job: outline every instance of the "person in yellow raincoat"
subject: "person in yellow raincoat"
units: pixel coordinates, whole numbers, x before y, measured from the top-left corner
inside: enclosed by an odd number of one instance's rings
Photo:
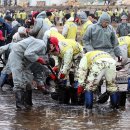
[[[49,26],[52,26],[53,25],[51,21],[52,13],[50,12],[46,12],[46,16],[47,16],[45,19],[45,20]]]
[[[49,38],[51,37],[55,37],[59,40],[65,39],[65,37],[61,34],[59,33],[57,28],[55,27],[51,27],[50,29],[46,31],[43,37],[43,39],[47,45],[47,43]]]
[[[51,37],[55,37],[59,40],[65,39],[65,37],[61,34],[59,33],[57,28],[55,27],[51,27],[50,29],[45,32],[43,39],[46,44],[48,43],[48,39]],[[58,62],[57,58],[59,57],[55,56],[52,56],[55,61],[55,65],[56,63],[58,66]]]
[[[53,37],[52,36],[49,40],[50,43],[57,43],[58,45],[59,50],[58,54],[55,50],[50,54],[57,56],[58,58],[59,64],[55,66],[59,67],[59,72],[58,77],[61,81],[62,79],[62,85],[63,83],[65,87],[61,89],[64,91],[60,92],[60,99],[61,103],[63,103],[68,104],[71,97],[71,104],[77,104],[77,75],[78,65],[82,56],[83,52],[83,47],[78,43],[74,40],[70,39],[66,39],[58,40],[57,38]],[[71,87],[69,89],[67,86],[68,78],[72,68],[73,68],[73,74],[74,74],[73,78],[74,81],[70,83]],[[55,80],[54,78],[51,79]],[[53,77],[55,76],[50,76]]]
[[[118,96],[117,87],[114,81],[115,81],[116,75],[116,62],[111,56],[109,53],[102,51],[97,50],[95,51],[91,51],[85,54],[83,58],[81,60],[79,65],[78,76],[78,92],[77,90],[78,95],[82,94],[84,91],[85,89],[85,104],[87,109],[92,109],[93,103],[93,92],[96,90],[99,83],[103,76],[105,76],[107,84],[107,90],[110,94],[111,104],[113,108],[117,108],[118,106]]]
[[[100,9],[99,8],[96,12],[96,17],[99,18],[101,16],[103,11]]]
[[[88,26],[94,23],[91,23],[94,21],[90,21],[93,19],[90,20],[90,17],[93,18],[91,16],[89,17],[87,19],[87,17],[86,13],[82,11],[83,12],[78,13],[78,15],[79,21],[82,25],[80,33],[81,38],[83,38],[84,35],[87,30]],[[83,45],[83,43],[81,40],[81,45]]]
[[[122,64],[125,64],[127,61],[129,57],[130,59],[130,34],[126,35],[128,36],[123,36],[118,38],[119,45],[122,55]]]
[[[76,40],[77,32],[77,26],[74,22],[74,17],[70,17],[72,16],[70,14],[66,14],[64,17],[66,22],[65,23],[64,27],[63,28],[62,35],[67,39],[72,39]]]

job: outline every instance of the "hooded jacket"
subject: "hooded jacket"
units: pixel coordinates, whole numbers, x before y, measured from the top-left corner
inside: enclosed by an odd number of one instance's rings
[[[47,12],[43,11],[42,12],[38,14],[36,18],[44,18],[42,19],[46,18],[46,13]]]
[[[36,62],[40,55],[41,57],[44,56],[46,53],[47,49],[46,45],[43,40],[37,39],[33,37],[32,38],[31,36],[21,41],[14,45],[13,44],[12,51],[13,51],[22,57],[26,59],[31,62]]]
[[[127,36],[130,32],[130,24],[126,23],[120,23],[117,28],[116,32],[119,37],[123,36]]]
[[[111,22],[110,17],[108,14],[109,13],[103,12],[98,21],[96,24],[93,24],[89,26],[83,38],[83,42],[84,48],[88,51],[96,50],[100,50],[110,53],[113,57],[115,53],[116,56],[121,56],[121,52],[119,48],[118,47],[118,40],[117,40],[114,28],[110,25],[109,25],[105,28],[102,27],[102,21],[104,21],[104,20],[109,22],[109,23]]]
[[[45,31],[49,30],[51,26],[45,21],[45,12],[42,13],[42,12],[36,17],[36,21],[34,22],[34,26],[32,30],[30,31],[30,35],[35,37],[39,39],[43,39],[43,38]]]

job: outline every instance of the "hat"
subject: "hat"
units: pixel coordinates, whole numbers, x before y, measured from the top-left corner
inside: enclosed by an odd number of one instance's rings
[[[3,41],[4,41],[5,38],[3,37],[3,33],[0,29],[0,40]]]
[[[26,28],[22,26],[18,28],[18,33],[22,34],[26,34],[27,32],[26,33]]]
[[[34,11],[32,14],[32,17],[36,18],[39,13],[38,11]]]
[[[87,21],[87,14],[83,11],[77,14],[78,19],[79,17],[83,22]]]
[[[126,19],[129,18],[125,15],[122,15],[121,18],[122,19]]]
[[[57,52],[61,51],[59,49],[58,41],[59,42],[57,38],[55,37],[51,37],[49,38],[50,44],[53,44],[54,45]]]

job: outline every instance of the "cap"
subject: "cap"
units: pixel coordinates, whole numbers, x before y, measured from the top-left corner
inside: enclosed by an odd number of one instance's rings
[[[26,33],[26,28],[22,26],[18,28],[18,33],[22,34],[26,34],[27,32]]]
[[[59,49],[58,41],[59,42],[57,38],[55,37],[51,37],[49,38],[50,44],[53,44],[54,45],[57,52],[61,51]]]

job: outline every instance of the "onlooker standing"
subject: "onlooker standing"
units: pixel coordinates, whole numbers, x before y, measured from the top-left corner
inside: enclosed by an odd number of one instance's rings
[[[121,22],[118,26],[116,32],[119,37],[123,36],[127,36],[130,32],[130,24],[128,24],[127,19],[128,17],[125,15],[124,14],[121,18],[122,21]]]
[[[76,40],[77,32],[77,25],[72,21],[74,21],[74,17],[70,17],[72,16],[70,14],[66,14],[64,17],[65,21],[65,24],[63,28],[62,35],[67,39],[72,39]]]

